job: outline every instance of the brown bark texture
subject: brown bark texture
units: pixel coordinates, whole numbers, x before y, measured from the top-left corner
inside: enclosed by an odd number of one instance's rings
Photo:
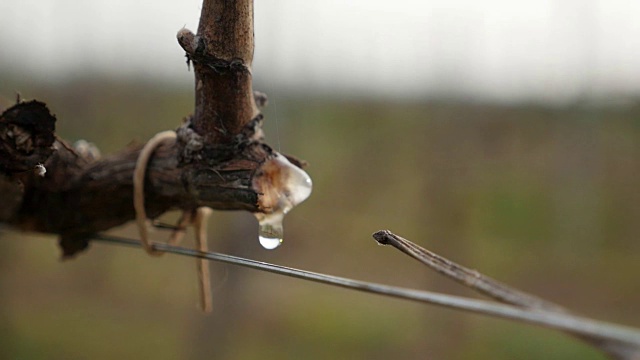
[[[163,143],[154,153],[146,170],[145,185],[145,207],[148,217],[154,218],[171,209],[191,210],[203,206],[221,210],[244,210],[254,212],[269,212],[271,200],[262,195],[280,169],[267,165],[276,153],[263,141],[262,120],[257,104],[266,104],[266,96],[252,90],[251,64],[253,57],[253,0],[228,1],[204,0],[197,36],[185,29],[178,31],[178,40],[195,72],[195,110],[176,130],[177,138]],[[19,100],[16,104],[3,112],[0,119],[0,221],[24,230],[59,234],[64,257],[69,257],[87,248],[91,235],[134,219],[133,194],[133,172],[141,146],[133,146],[100,160],[92,150],[81,144],[73,147],[55,136],[55,118],[44,103],[37,101],[23,102]],[[297,167],[301,162],[288,157]]]

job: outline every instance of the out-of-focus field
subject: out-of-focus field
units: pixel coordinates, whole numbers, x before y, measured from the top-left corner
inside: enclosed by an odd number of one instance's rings
[[[325,99],[269,93],[269,88],[256,87],[271,95],[265,125],[269,142],[276,148],[309,161],[315,193],[285,219],[285,244],[275,251],[262,250],[257,241],[257,223],[249,213],[215,213],[210,224],[209,243],[212,250],[273,263],[364,280],[470,296],[476,296],[389,247],[376,246],[370,233],[387,228],[436,252],[507,283],[596,318],[640,327],[640,103],[576,104],[560,108],[485,105],[456,102],[394,102]],[[149,258],[142,250],[94,243],[89,251],[70,261],[60,262],[55,238],[0,229],[0,358],[11,359],[427,359],[602,359],[597,352],[559,333],[421,304],[364,294],[228,265],[212,264],[214,313],[203,317],[197,310],[195,260],[171,255]],[[96,143],[104,153],[113,153],[133,140],[144,141],[158,131],[175,128],[192,107],[192,92],[149,84],[117,83],[96,79],[50,87],[6,81],[0,88],[0,97],[11,98],[15,88],[25,97],[45,101],[58,118],[58,134],[71,142],[83,138]],[[128,225],[112,233],[136,237]],[[157,230],[154,237],[164,240],[167,235]]]

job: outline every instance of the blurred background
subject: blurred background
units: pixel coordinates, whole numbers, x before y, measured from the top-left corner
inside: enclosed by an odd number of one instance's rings
[[[250,213],[216,211],[210,223],[209,244],[214,251],[351,278],[468,296],[476,296],[389,247],[376,246],[370,234],[386,228],[457,262],[592,317],[640,327],[640,278],[640,49],[639,2],[618,0],[481,1],[321,1],[255,1],[255,88],[269,94],[265,128],[271,146],[309,161],[315,190],[311,197],[286,217],[284,245],[273,251],[262,250],[257,241],[257,223]],[[514,359],[602,359],[600,353],[556,332],[415,303],[364,294],[223,264],[211,263],[214,311],[209,317],[198,312],[195,260],[176,256],[150,258],[140,250],[98,243],[72,261],[61,262],[54,236],[18,233],[3,226],[0,233],[0,359],[102,359],[125,358],[175,359]],[[193,108],[193,79],[174,34],[183,26],[196,31],[201,1],[73,0],[7,0],[0,2],[0,105],[9,106],[19,91],[24,98],[44,100],[58,117],[57,134],[71,142],[82,138],[95,143],[105,155],[177,125]],[[110,233],[136,237],[130,225]],[[168,235],[155,231],[157,240]]]

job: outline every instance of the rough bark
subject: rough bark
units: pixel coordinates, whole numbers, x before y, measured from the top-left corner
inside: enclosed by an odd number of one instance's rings
[[[195,72],[195,110],[193,120],[193,128],[199,134],[203,135],[206,143],[228,144],[234,142],[234,137],[258,112],[252,93],[251,70],[254,47],[253,18],[253,0],[242,0],[240,1],[204,1],[197,35],[193,35],[188,29],[182,29],[178,34],[178,41],[186,52],[188,58],[193,64]]]
[[[262,118],[256,105],[267,102],[264,94],[256,93],[256,100],[252,90],[250,65],[253,57],[253,0],[230,1],[204,0],[198,36],[183,28],[178,34],[178,39],[195,71],[195,110],[177,130],[177,140],[166,143],[156,150],[147,168],[145,186],[145,207],[148,216],[153,218],[170,209],[191,210],[201,206],[224,210],[245,210],[253,212],[268,212],[271,206],[262,187],[270,184],[279,170],[267,165],[274,153],[270,147],[263,143]],[[0,211],[0,221],[27,230],[59,234],[64,256],[71,256],[86,248],[91,235],[134,219],[132,176],[140,147],[131,147],[118,154],[102,159],[96,159],[92,152],[72,147],[54,136],[55,118],[41,102],[19,102],[0,115],[0,189],[4,205]],[[33,168],[42,163],[47,172],[42,176]],[[293,158],[289,158],[297,167],[302,164]]]

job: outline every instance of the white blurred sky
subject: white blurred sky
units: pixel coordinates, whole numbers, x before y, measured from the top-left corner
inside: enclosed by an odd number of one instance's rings
[[[562,101],[584,96],[640,96],[640,0],[394,0],[255,0],[256,47],[253,71],[259,85],[291,91],[301,86],[310,91],[347,92],[391,97],[412,94],[431,96],[460,96],[499,101]],[[41,77],[53,81],[92,71],[123,77],[135,75],[192,86],[192,74],[186,72],[183,55],[175,39],[176,31],[184,26],[196,31],[201,0],[0,0],[0,69],[8,69],[14,73]]]

